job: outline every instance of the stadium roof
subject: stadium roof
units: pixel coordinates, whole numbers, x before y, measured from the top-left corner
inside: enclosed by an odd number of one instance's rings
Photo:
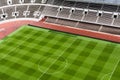
[[[120,5],[120,0],[68,0],[70,1],[74,1],[87,2],[98,3],[109,4]]]

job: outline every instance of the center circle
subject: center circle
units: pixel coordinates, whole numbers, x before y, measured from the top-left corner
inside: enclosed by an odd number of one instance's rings
[[[54,74],[62,71],[67,67],[67,63],[68,63],[66,59],[62,57],[56,56],[46,56],[41,59],[40,60],[38,65],[38,69],[43,73],[48,74]]]

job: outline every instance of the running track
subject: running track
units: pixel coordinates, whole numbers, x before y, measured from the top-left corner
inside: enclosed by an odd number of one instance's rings
[[[108,40],[114,42],[120,43],[120,36],[116,35],[109,34],[105,33],[92,31],[88,30],[86,30],[75,28],[70,27],[66,26],[56,25],[58,24],[53,24],[45,22],[45,18],[41,20],[42,21],[37,22],[30,20],[21,20],[13,21],[1,24],[0,25],[0,39],[4,38],[6,36],[14,31],[21,26],[24,25],[30,24],[33,25],[40,27],[51,29],[57,30],[65,32],[67,32],[80,35],[85,36],[94,37],[92,38],[97,38],[105,40]]]

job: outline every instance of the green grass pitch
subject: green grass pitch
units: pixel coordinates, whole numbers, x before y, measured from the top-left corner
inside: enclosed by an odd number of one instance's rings
[[[120,80],[120,64],[119,59],[120,61],[120,44],[104,41],[90,38],[61,32],[40,28],[29,26],[24,26],[19,29],[8,36],[4,39],[0,41],[0,80]]]

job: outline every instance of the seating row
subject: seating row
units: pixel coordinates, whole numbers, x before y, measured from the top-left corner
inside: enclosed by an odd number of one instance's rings
[[[66,19],[58,18],[54,17],[50,17],[48,16],[46,20],[46,22],[51,23],[62,25],[71,27],[83,29],[90,30],[94,31],[107,33],[111,34],[120,35],[120,28],[113,27],[111,26],[101,25],[88,23],[77,21]]]

